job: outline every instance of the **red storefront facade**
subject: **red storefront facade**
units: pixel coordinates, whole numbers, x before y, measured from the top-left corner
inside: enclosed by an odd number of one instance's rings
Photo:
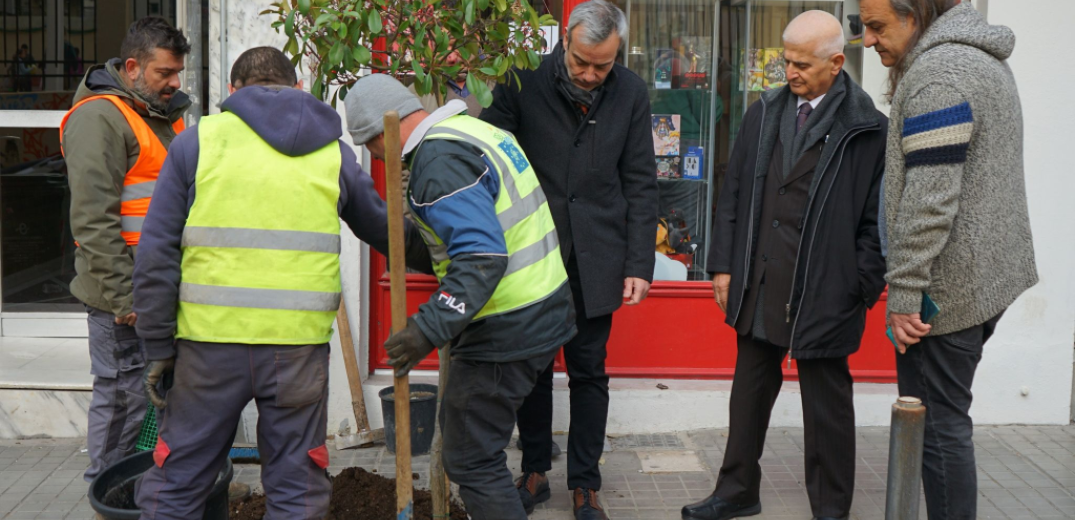
[[[786,20],[807,9],[825,8],[849,21],[849,67],[855,67],[854,17],[858,7],[826,1],[708,0],[649,0],[617,1],[629,14],[633,42],[643,45],[629,45],[632,68],[643,77],[653,69],[646,57],[654,41],[678,30],[675,20],[670,22],[665,13],[678,7],[691,10],[684,17],[712,14],[713,22],[702,30],[713,49],[711,81],[703,95],[706,109],[717,117],[703,118],[702,142],[710,150],[708,175],[690,187],[698,193],[696,200],[702,200],[700,212],[711,213],[722,177],[719,173],[736,132],[736,121],[759,93],[751,91],[747,67],[744,49],[760,54],[761,46],[779,45],[779,34]],[[696,252],[688,281],[654,281],[648,298],[639,306],[621,308],[614,317],[606,367],[612,377],[704,379],[730,379],[734,372],[736,353],[736,334],[714,302],[712,288],[703,269],[705,236]],[[867,326],[860,351],[850,358],[852,374],[857,382],[895,383],[895,354],[884,333],[885,296],[867,315]],[[389,284],[384,257],[371,251],[369,318],[370,370],[388,368],[383,342],[389,336],[390,312]],[[408,313],[412,313],[432,295],[438,285],[434,277],[410,274],[407,278]],[[678,93],[658,84],[651,94],[656,108],[670,95]],[[384,197],[384,165],[375,161],[371,174]],[[561,22],[563,27],[578,0],[564,0]],[[708,232],[709,215],[694,221],[696,235]],[[435,354],[419,365],[419,369],[436,370],[437,360]],[[797,378],[793,360],[785,371],[786,379]],[[724,61],[731,72],[720,73]],[[859,70],[861,74],[861,52],[857,53]],[[685,95],[697,97],[697,91]],[[695,21],[693,32],[699,32]]]

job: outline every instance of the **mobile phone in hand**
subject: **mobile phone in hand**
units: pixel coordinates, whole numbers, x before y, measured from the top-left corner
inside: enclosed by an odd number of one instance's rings
[[[939,314],[940,310],[939,306],[934,302],[928,294],[923,293],[922,306],[920,312],[920,318],[923,323],[928,323]],[[898,345],[890,326],[886,332],[886,334],[894,346],[898,348]]]

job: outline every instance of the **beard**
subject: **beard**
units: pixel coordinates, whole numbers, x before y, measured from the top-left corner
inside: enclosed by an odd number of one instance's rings
[[[143,70],[134,83],[133,90],[153,109],[159,112],[166,112],[171,100],[162,99],[164,95],[174,95],[177,89],[167,86],[160,90],[154,90],[147,84]]]

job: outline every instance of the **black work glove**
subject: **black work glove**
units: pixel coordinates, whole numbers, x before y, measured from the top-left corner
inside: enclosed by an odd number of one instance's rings
[[[395,376],[402,377],[408,374],[416,365],[436,348],[425,336],[418,326],[414,318],[409,317],[406,328],[392,335],[385,341],[384,346],[389,357],[388,363],[396,369]]]
[[[166,359],[149,361],[143,373],[143,385],[146,397],[158,408],[162,409],[166,407],[167,401],[157,392],[157,385],[166,374],[170,374],[174,371],[175,357]]]

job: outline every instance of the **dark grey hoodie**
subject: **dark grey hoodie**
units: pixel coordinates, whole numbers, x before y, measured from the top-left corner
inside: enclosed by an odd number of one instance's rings
[[[360,167],[350,146],[340,140],[342,133],[341,121],[336,111],[310,94],[296,89],[253,86],[240,89],[225,101],[221,108],[236,115],[277,151],[292,157],[303,156],[337,142],[342,155],[338,212],[357,237],[386,256],[388,249],[386,204],[374,189],[372,178]],[[134,274],[134,310],[138,316],[136,331],[145,341],[148,359],[165,359],[174,355],[174,340],[182,255],[180,245],[187,217],[196,197],[195,184],[199,153],[198,126],[179,134],[173,142],[157,183],[150,209],[144,223]],[[428,252],[416,230],[408,226],[408,265],[431,273]]]

